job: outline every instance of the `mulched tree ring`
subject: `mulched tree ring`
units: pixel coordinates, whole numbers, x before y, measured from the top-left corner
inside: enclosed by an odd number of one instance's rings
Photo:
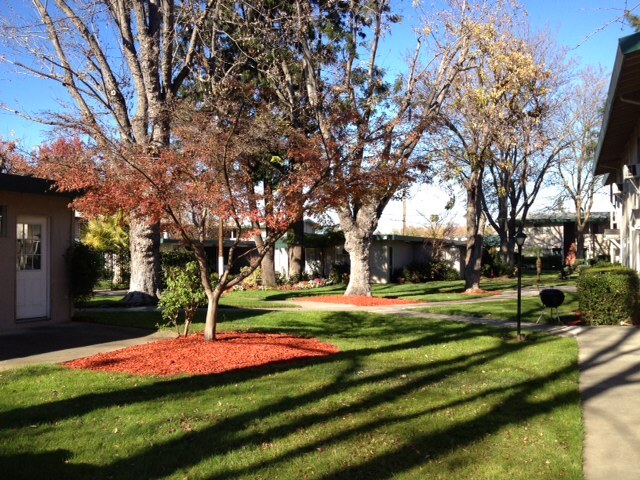
[[[128,373],[138,375],[170,376],[182,374],[197,375],[209,375],[291,361],[331,355],[340,351],[337,347],[311,338],[304,338],[283,334],[268,334],[236,332],[218,333],[216,341],[206,342],[202,334],[154,342],[96,355],[63,363],[66,368],[108,372]]]
[[[461,292],[465,295],[500,295],[504,292],[500,291],[491,291],[483,290],[479,290],[471,291],[466,292],[468,291]]]
[[[362,306],[381,306],[404,305],[421,303],[425,303],[420,301],[392,298],[371,297],[363,296],[353,296],[333,295],[331,296],[318,296],[297,298],[296,301],[329,303]]]

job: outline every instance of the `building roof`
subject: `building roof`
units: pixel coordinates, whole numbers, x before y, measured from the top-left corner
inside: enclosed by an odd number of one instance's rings
[[[603,121],[595,157],[594,174],[599,175],[611,173],[619,169],[624,148],[635,127],[640,116],[640,32],[620,39],[603,118]],[[612,178],[609,183],[616,180]]]
[[[525,225],[558,224],[572,223],[576,221],[576,213],[561,213],[543,214],[532,214],[528,216]],[[609,222],[610,218],[610,212],[591,212],[590,214],[589,223],[602,222]]]
[[[223,241],[223,247],[229,247],[236,246],[240,248],[254,248],[257,246],[253,240],[241,240],[236,244],[235,240],[228,239],[224,238]],[[184,242],[179,239],[171,239],[161,238],[160,240],[161,244],[174,245],[184,246]],[[204,241],[204,248],[217,247],[218,245],[218,239],[210,239]]]
[[[394,241],[408,243],[421,243],[432,241],[435,239],[426,237],[414,236],[403,235],[389,234],[373,234],[373,241]],[[437,239],[439,240],[443,240],[445,244],[451,246],[451,245],[462,246],[466,245],[466,240],[450,239]]]
[[[45,179],[11,174],[4,174],[0,173],[0,190],[24,193],[63,196],[71,198],[76,197],[76,194],[72,192],[61,192],[57,191],[54,181]]]

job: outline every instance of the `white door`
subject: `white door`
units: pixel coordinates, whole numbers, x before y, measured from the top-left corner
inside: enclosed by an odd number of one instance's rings
[[[49,285],[48,262],[48,242],[47,219],[43,217],[19,216],[17,220],[16,277],[16,320],[49,317]]]

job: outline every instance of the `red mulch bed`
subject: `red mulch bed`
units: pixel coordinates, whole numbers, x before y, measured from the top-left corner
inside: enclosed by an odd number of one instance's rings
[[[479,290],[477,291],[463,292],[463,294],[468,295],[500,295],[504,292],[498,291],[493,291]]]
[[[217,334],[217,341],[206,342],[202,334],[197,334],[186,337],[159,341],[63,363],[68,368],[90,370],[104,372],[116,372],[143,375],[171,376],[180,374],[207,375],[314,357],[323,357],[340,352],[337,347],[317,340],[297,337],[291,335],[230,332]]]
[[[374,297],[358,296],[352,296],[334,295],[332,296],[323,296],[305,297],[297,299],[299,301],[306,301],[327,303],[342,304],[361,306],[381,306],[425,303],[413,300],[398,299]]]

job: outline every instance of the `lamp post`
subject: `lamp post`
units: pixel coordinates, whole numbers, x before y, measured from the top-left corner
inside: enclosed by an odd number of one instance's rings
[[[515,241],[518,247],[518,267],[517,290],[517,340],[523,340],[523,337],[521,333],[521,281],[522,259],[522,247],[527,237],[521,229],[515,234]]]

